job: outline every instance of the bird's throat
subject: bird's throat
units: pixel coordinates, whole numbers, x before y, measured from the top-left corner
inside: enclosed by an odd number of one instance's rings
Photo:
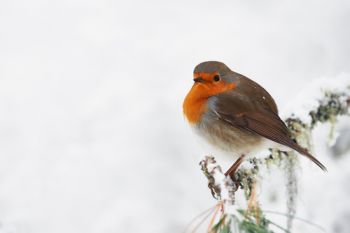
[[[190,124],[195,124],[199,122],[203,113],[206,111],[207,105],[207,98],[201,97],[203,98],[199,98],[192,93],[190,91],[186,97],[183,104],[183,112]]]

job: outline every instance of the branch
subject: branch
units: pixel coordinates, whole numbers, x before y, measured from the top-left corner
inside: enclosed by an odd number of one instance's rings
[[[259,174],[260,166],[265,166],[268,170],[272,164],[282,168],[286,175],[287,199],[287,229],[277,226],[286,232],[290,232],[296,210],[296,196],[298,192],[298,186],[296,172],[296,166],[298,162],[298,158],[294,151],[286,152],[275,149],[270,149],[270,153],[263,158],[254,158],[247,161],[251,164],[251,168],[239,168],[234,177],[237,182],[233,182],[231,178],[224,175],[221,168],[212,156],[207,156],[200,162],[201,168],[208,181],[208,186],[213,197],[227,206],[231,206],[235,204],[235,194],[239,187],[243,189],[247,200],[252,196],[254,185],[257,181],[256,177]],[[328,122],[332,123],[331,136],[332,136],[337,117],[344,115],[349,115],[350,101],[350,86],[341,91],[325,91],[322,98],[318,100],[318,104],[315,108],[307,110],[310,120],[309,122],[304,121],[293,113],[285,121],[291,132],[291,136],[302,146],[310,150],[312,145],[311,138],[311,132],[317,124]],[[228,208],[223,208],[223,213],[220,219],[210,232],[233,232],[231,231],[222,231],[229,229],[235,229],[239,232],[254,232],[258,230],[265,233],[272,232],[267,225],[278,225],[265,218],[258,204],[257,204],[254,211],[250,210],[236,210],[237,213],[225,211]]]

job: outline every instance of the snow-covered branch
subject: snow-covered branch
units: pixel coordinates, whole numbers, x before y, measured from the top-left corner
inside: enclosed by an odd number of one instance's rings
[[[287,197],[287,211],[286,216],[289,216],[287,222],[285,229],[279,226],[278,227],[286,232],[290,232],[293,224],[293,217],[296,212],[296,196],[298,192],[298,186],[297,177],[295,173],[298,157],[294,151],[286,152],[275,149],[271,149],[269,154],[262,158],[256,158],[248,160],[251,165],[249,168],[243,167],[238,170],[235,175],[235,182],[231,178],[225,176],[220,167],[212,156],[206,156],[200,163],[203,172],[208,180],[208,185],[213,197],[221,202],[225,205],[235,205],[235,194],[239,188],[243,189],[248,203],[248,210],[238,210],[234,213],[225,211],[220,219],[210,232],[248,232],[255,227],[263,232],[273,232],[269,229],[269,225],[275,225],[264,217],[257,200],[253,200],[253,209],[251,200],[255,198],[255,191],[257,180],[256,178],[261,166],[269,169],[272,164],[282,168],[286,175]],[[349,115],[350,101],[350,81],[348,80],[340,85],[343,88],[336,88],[323,90],[323,94],[319,94],[313,102],[313,106],[308,108],[301,108],[289,113],[289,117],[285,119],[286,124],[290,130],[292,137],[302,146],[310,150],[312,145],[311,138],[311,132],[317,124],[329,122],[334,126],[339,115]],[[334,127],[331,128],[331,137],[333,134]],[[232,229],[232,222],[237,224]],[[243,227],[249,225],[249,229]],[[224,229],[229,231],[220,231]],[[230,217],[231,221],[227,221]],[[221,220],[226,219],[226,221]]]

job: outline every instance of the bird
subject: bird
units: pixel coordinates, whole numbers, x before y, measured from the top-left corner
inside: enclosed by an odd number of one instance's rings
[[[215,147],[227,152],[234,154],[237,159],[225,174],[232,176],[244,160],[245,156],[260,149],[266,145],[271,145],[282,146],[281,148],[288,147],[293,150],[308,158],[324,171],[328,169],[306,149],[298,145],[296,141],[292,139],[290,132],[283,120],[279,117],[277,105],[272,97],[262,86],[245,76],[233,71],[222,62],[214,61],[207,61],[199,64],[194,68],[193,77],[194,84],[186,96],[183,103],[183,112],[187,120],[194,130],[198,134]]]

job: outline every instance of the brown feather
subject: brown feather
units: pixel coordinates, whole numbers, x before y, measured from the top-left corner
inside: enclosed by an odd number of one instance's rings
[[[244,78],[240,79],[238,87],[234,90],[216,96],[215,105],[215,113],[219,119],[235,127],[243,129],[254,133],[295,150],[308,158],[316,164],[323,170],[326,171],[326,167],[307,151],[291,139],[289,131],[285,124],[278,115],[276,105],[272,98],[267,92],[267,91],[251,80],[243,76]]]

